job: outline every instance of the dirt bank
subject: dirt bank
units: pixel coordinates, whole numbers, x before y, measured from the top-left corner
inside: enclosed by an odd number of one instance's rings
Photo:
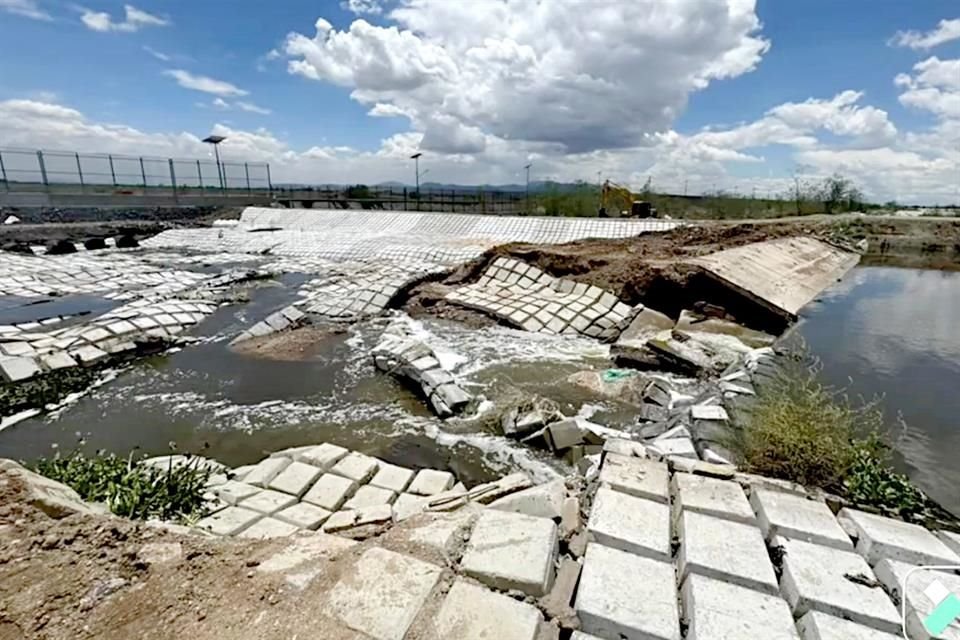
[[[682,264],[685,259],[765,240],[794,236],[811,236],[854,250],[861,241],[867,240],[868,249],[864,263],[960,269],[960,220],[873,218],[850,216],[816,216],[768,221],[733,222],[711,221],[662,233],[650,233],[626,239],[589,239],[558,245],[515,243],[498,246],[440,280],[415,286],[403,307],[412,316],[431,315],[483,327],[495,321],[481,313],[446,303],[442,297],[454,287],[473,280],[497,257],[508,256],[534,265],[555,276],[598,286],[613,292],[629,304],[643,303],[676,319],[682,310],[691,308],[698,302],[708,302],[722,307],[737,320],[754,328],[778,333],[784,329],[784,319],[764,310],[732,291],[719,287],[699,270]]]
[[[231,350],[239,354],[266,359],[291,362],[311,360],[322,351],[324,346],[331,337],[347,332],[344,328],[333,328],[305,326],[290,330],[249,339],[232,346]]]

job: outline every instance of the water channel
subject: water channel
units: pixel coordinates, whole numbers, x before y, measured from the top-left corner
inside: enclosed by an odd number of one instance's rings
[[[52,452],[51,445],[70,450],[81,435],[88,450],[103,448],[125,454],[135,447],[149,454],[168,453],[171,441],[180,450],[200,450],[232,466],[254,462],[270,451],[303,444],[330,441],[408,466],[452,469],[470,485],[521,467],[543,478],[563,465],[546,454],[497,436],[489,423],[490,413],[469,421],[438,421],[411,392],[374,369],[369,355],[389,318],[358,323],[345,333],[332,335],[303,362],[275,361],[236,354],[227,347],[228,340],[275,308],[291,301],[302,278],[294,274],[254,291],[250,304],[222,308],[195,331],[204,341],[174,354],[138,362],[61,414],[30,419],[0,431],[0,456],[29,460]],[[805,309],[797,331],[823,362],[824,380],[855,395],[883,396],[882,405],[895,436],[899,464],[930,496],[960,514],[960,395],[957,391],[960,380],[960,273],[861,266]],[[594,394],[566,381],[571,372],[609,367],[608,348],[588,339],[532,334],[498,327],[476,330],[443,321],[414,322],[415,330],[430,335],[429,344],[460,360],[458,374],[472,393],[490,399],[536,393],[558,400],[566,413],[584,412],[613,427],[631,423],[634,409],[613,401],[598,401]]]

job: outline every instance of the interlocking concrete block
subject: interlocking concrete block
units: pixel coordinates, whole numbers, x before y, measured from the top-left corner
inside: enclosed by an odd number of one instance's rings
[[[674,571],[672,564],[634,555],[591,542],[588,547],[575,603],[575,609],[584,632],[603,638],[616,638],[630,640],[680,640],[679,616]]]
[[[728,521],[694,512],[687,511],[680,517],[678,530],[681,544],[677,561],[679,578],[681,582],[691,574],[697,574],[773,595],[778,594],[778,585],[773,566],[769,558],[762,533],[757,526]]]
[[[352,570],[346,571],[343,578],[331,589],[325,610],[353,629],[379,640],[402,640],[440,577],[441,568],[394,552],[372,547],[358,559]]]
[[[800,640],[788,604],[778,597],[693,573],[684,580],[681,590],[681,597],[688,626],[686,640]]]
[[[604,458],[599,477],[601,484],[617,491],[641,498],[667,503],[669,499],[668,472],[667,464],[637,457],[627,457],[609,452]]]
[[[756,487],[751,490],[750,502],[757,516],[758,522],[768,542],[778,536],[815,543],[842,550],[849,550],[853,548],[852,542],[824,502],[812,500],[790,493]]]
[[[363,484],[370,480],[376,472],[379,463],[376,459],[356,452],[351,452],[334,465],[331,469],[331,473],[353,480],[359,484]]]
[[[397,493],[401,493],[407,488],[414,476],[413,470],[398,466],[381,462],[375,475],[370,481],[370,485],[387,489]]]
[[[740,485],[735,482],[686,473],[675,473],[671,481],[674,497],[674,505],[677,512],[695,512],[746,524],[756,524],[756,518]]]
[[[239,506],[256,511],[265,515],[271,515],[279,511],[297,503],[297,498],[288,494],[283,493],[276,491],[265,489],[239,502]]]
[[[903,640],[903,636],[884,633],[862,625],[815,611],[810,611],[797,621],[797,628],[800,633],[802,640]]]
[[[300,502],[275,513],[273,517],[279,520],[293,525],[300,528],[310,530],[316,530],[330,517],[331,513],[323,508],[315,506],[305,502]]]
[[[59,351],[42,356],[41,361],[46,368],[52,371],[73,367],[77,365],[77,362],[65,352]]]
[[[596,494],[587,526],[591,538],[602,545],[630,553],[668,562],[671,556],[670,539],[670,511],[667,505],[601,487]]]
[[[920,526],[893,519],[845,508],[840,512],[856,528],[858,536],[856,548],[872,566],[885,558],[915,564],[938,565],[960,565],[960,557],[932,533]]]
[[[486,510],[480,515],[461,563],[464,573],[494,588],[503,590],[516,589],[530,595],[539,596],[546,594],[551,586],[558,543],[556,526],[551,520],[495,510]]]
[[[783,548],[783,569],[780,586],[782,595],[790,605],[795,617],[799,617],[812,610],[844,618],[885,632],[896,633],[900,627],[900,614],[879,585],[870,585],[871,581],[876,582],[874,573],[864,559],[854,551],[846,551],[803,541],[777,537],[772,544]]]
[[[571,637],[571,640],[603,640],[596,636],[590,635],[585,633],[581,631],[574,631]]]
[[[17,382],[29,379],[40,373],[40,368],[32,358],[28,357],[4,357],[0,359],[0,377],[7,382]]]
[[[447,595],[433,624],[438,638],[451,639],[475,639],[488,638],[492,640],[536,640],[542,616],[536,608],[530,605],[467,583],[461,580],[457,580]]]
[[[212,489],[213,493],[219,498],[228,504],[235,505],[241,501],[263,490],[245,483],[234,480],[228,480],[228,481]]]
[[[84,366],[91,366],[107,359],[109,356],[106,352],[92,345],[86,345],[69,351],[69,354]]]
[[[433,513],[427,514],[413,526],[409,530],[409,540],[414,543],[422,545],[446,556],[450,555],[460,542],[464,541],[464,536],[475,522],[479,515],[478,510],[464,509],[448,514],[439,514]]]
[[[448,490],[455,484],[455,478],[452,473],[428,469],[420,470],[406,491],[411,494],[426,496],[432,496]]]
[[[326,473],[318,479],[302,498],[303,501],[320,507],[332,512],[339,510],[346,500],[357,488],[357,482],[331,473]]]
[[[680,437],[682,438],[658,438],[653,442],[647,445],[648,451],[657,455],[662,459],[668,457],[675,457],[693,459],[699,459],[697,452],[692,439]]]
[[[344,508],[352,510],[387,504],[391,504],[396,499],[397,494],[391,490],[372,486],[366,485],[360,487],[352,497],[344,504]]]
[[[924,626],[924,621],[942,601],[944,589],[953,594],[960,594],[960,577],[953,573],[918,568],[914,565],[888,559],[884,559],[877,564],[875,571],[878,579],[891,594],[905,604],[905,620],[908,636],[912,640],[916,638],[926,640],[960,640],[960,621],[954,621],[950,627],[938,636],[932,636]]]
[[[198,521],[196,527],[207,530],[217,535],[227,536],[236,535],[252,525],[264,516],[261,513],[237,506],[230,506]]]
[[[561,517],[566,494],[565,484],[562,478],[554,481],[530,488],[504,497],[489,504],[490,508],[519,513],[542,518],[557,519]]]
[[[426,510],[430,499],[429,497],[419,496],[415,496],[405,493],[401,493],[396,499],[393,504],[395,517],[398,522],[405,520]]]
[[[936,532],[937,537],[948,547],[955,553],[960,554],[960,534],[948,531],[943,530]]]
[[[293,456],[296,461],[312,465],[320,468],[328,472],[335,464],[348,455],[349,450],[329,443],[326,443],[300,451]]]
[[[264,517],[238,534],[239,537],[253,539],[269,539],[289,536],[299,530],[297,526],[281,520],[270,517]]]
[[[268,485],[270,489],[293,495],[300,499],[324,472],[318,467],[298,462],[292,462],[277,475]]]
[[[386,504],[382,505],[370,506],[354,510],[344,510],[333,513],[322,526],[322,531],[331,533],[367,525],[374,525],[385,524],[393,520],[393,511],[391,505]]]
[[[276,477],[292,462],[290,458],[279,457],[277,458],[267,458],[257,463],[254,467],[244,478],[245,483],[264,488],[268,487],[270,482]]]

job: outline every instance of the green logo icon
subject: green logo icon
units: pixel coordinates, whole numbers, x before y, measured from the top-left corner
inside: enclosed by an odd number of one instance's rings
[[[923,621],[924,627],[933,636],[940,636],[960,615],[960,598],[955,594],[951,592],[939,581],[934,581],[924,590],[924,594],[934,605],[934,609]]]

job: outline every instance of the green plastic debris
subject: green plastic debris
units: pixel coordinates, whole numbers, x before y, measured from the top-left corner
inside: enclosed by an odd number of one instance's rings
[[[638,372],[633,370],[617,369],[608,369],[603,372],[602,376],[603,382],[616,382],[635,376]]]

